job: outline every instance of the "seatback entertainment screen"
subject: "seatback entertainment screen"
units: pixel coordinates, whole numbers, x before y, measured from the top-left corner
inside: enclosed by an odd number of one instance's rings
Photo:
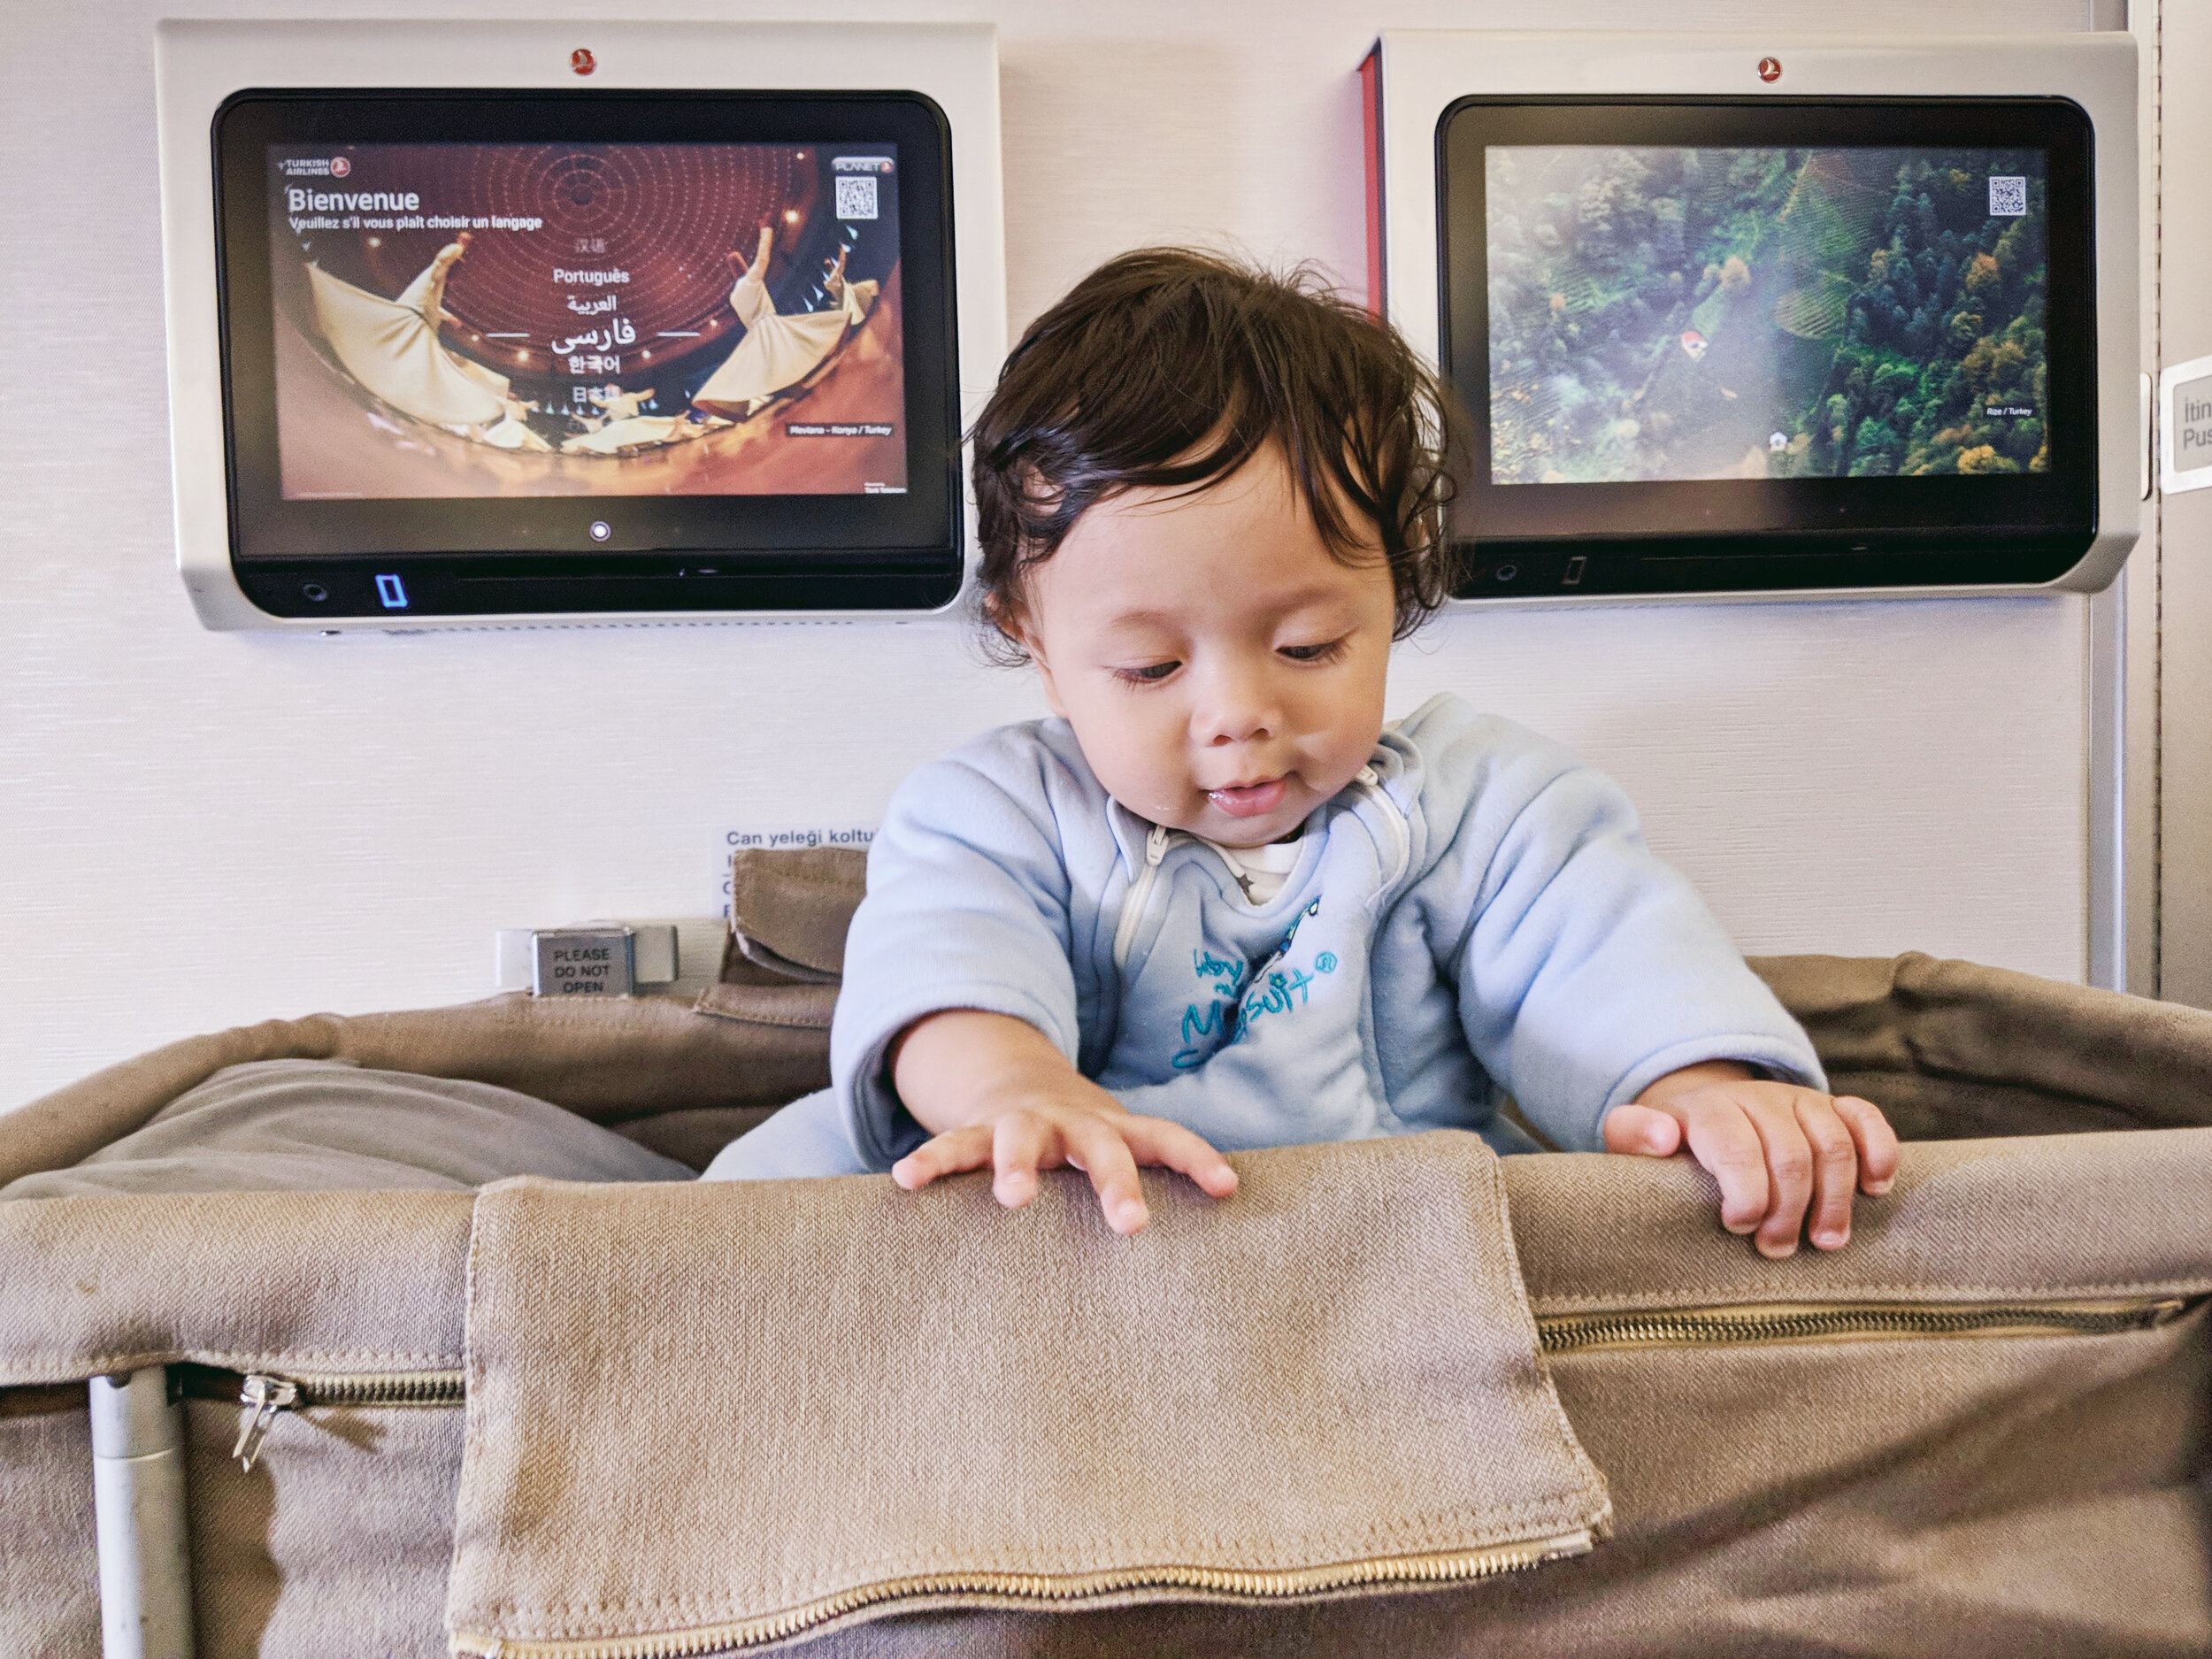
[[[962,565],[948,136],[935,105],[912,94],[351,92],[238,94],[215,120],[234,570],[254,603],[284,615],[714,609],[912,608],[943,603],[958,588]]]
[[[1811,477],[1915,477],[2047,471],[2047,158],[2041,150],[1495,147],[1488,152],[1492,480],[1502,483]],[[1573,234],[1557,234],[1551,209],[1575,204]]]
[[[1585,589],[1740,586],[1749,558],[1799,560],[1783,583],[1863,585],[1936,580],[1929,561],[1976,560],[2017,581],[2023,560],[2065,568],[2093,536],[2095,452],[2086,119],[2062,100],[1786,104],[1778,100],[1458,106],[1440,135],[1446,175],[1448,368],[1474,417],[1481,448],[1456,523],[1492,590],[1530,580]]]
[[[903,494],[907,470],[896,145],[849,142],[810,144],[272,144],[267,153],[281,489],[292,500],[574,495]]]

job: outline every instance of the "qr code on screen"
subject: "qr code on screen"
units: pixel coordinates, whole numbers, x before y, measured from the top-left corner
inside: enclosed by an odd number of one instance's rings
[[[1988,178],[1989,213],[1993,216],[2024,216],[2028,211],[2027,183],[2025,177],[1993,175]]]
[[[835,216],[841,220],[872,220],[879,218],[878,180],[874,177],[845,175],[835,179]]]

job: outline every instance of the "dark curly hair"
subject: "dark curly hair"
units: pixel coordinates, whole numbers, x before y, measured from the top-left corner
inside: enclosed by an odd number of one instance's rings
[[[1028,569],[1051,557],[1084,512],[1100,502],[1136,488],[1197,492],[1233,472],[1270,442],[1279,442],[1325,546],[1341,563],[1356,564],[1379,541],[1395,592],[1395,638],[1409,634],[1450,595],[1455,572],[1443,518],[1453,492],[1451,462],[1464,450],[1455,396],[1390,326],[1331,291],[1309,265],[1283,275],[1191,250],[1156,247],[1125,253],[1100,266],[1033,323],[1011,353],[971,434],[980,542],[979,587],[996,657],[1017,663],[1026,657],[1016,635]]]

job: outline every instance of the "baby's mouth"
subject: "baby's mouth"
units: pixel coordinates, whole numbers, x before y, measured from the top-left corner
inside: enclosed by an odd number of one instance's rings
[[[1245,818],[1262,816],[1273,810],[1279,805],[1287,791],[1287,779],[1280,777],[1269,780],[1215,789],[1207,792],[1208,799],[1221,810],[1233,817]]]

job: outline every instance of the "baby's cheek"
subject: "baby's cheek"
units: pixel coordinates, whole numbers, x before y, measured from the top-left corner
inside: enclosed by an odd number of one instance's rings
[[[1179,741],[1156,728],[1159,722],[1133,715],[1118,721],[1077,727],[1077,737],[1093,770],[1111,795],[1141,817],[1173,826],[1188,814],[1195,793]]]

